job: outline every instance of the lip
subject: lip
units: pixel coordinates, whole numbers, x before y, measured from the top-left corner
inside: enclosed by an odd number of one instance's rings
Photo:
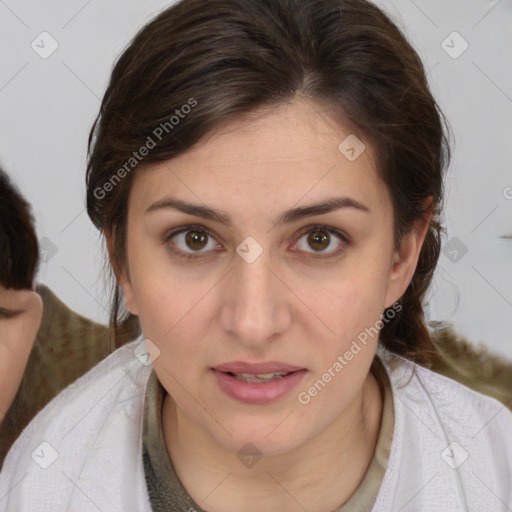
[[[271,361],[259,363],[249,363],[242,361],[234,361],[225,363],[215,367],[212,369],[222,372],[260,374],[282,372],[293,372],[305,369],[304,368],[283,363],[276,361]]]
[[[241,402],[257,404],[272,402],[277,400],[287,394],[298,385],[308,371],[304,368],[295,370],[279,370],[267,371],[268,366],[264,366],[265,370],[258,370],[258,373],[273,373],[277,371],[290,371],[290,374],[279,379],[268,382],[254,383],[250,383],[238,380],[233,376],[226,372],[221,371],[216,368],[212,368],[212,372],[220,389],[230,397]],[[255,365],[251,365],[251,371],[242,371],[238,370],[232,373],[253,373]],[[286,366],[281,365],[280,368],[286,368]]]

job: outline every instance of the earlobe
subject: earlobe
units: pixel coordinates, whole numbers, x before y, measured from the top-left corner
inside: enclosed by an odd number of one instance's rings
[[[127,309],[134,315],[138,315],[138,311],[136,305],[134,297],[133,289],[131,285],[127,279],[123,277],[123,278],[119,280],[119,284],[123,292],[124,297]]]

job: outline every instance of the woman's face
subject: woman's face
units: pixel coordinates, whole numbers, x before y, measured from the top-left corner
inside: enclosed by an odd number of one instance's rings
[[[403,255],[393,252],[393,214],[391,200],[373,165],[370,146],[362,151],[348,126],[340,125],[320,106],[302,100],[277,108],[258,118],[230,123],[213,132],[192,150],[172,160],[137,171],[130,193],[127,234],[128,270],[121,282],[129,310],[139,316],[144,336],[151,341],[158,378],[176,404],[178,419],[201,428],[222,447],[235,452],[250,442],[262,453],[275,454],[290,450],[321,433],[355,403],[367,377],[377,344],[375,332],[381,313],[401,298],[413,274],[424,233],[418,229],[405,239]],[[287,376],[277,380],[268,374],[293,371]],[[338,206],[311,208],[335,200]]]
[[[14,398],[21,380],[41,322],[43,307],[42,300],[36,291],[7,289],[0,285],[0,394],[0,422],[9,408]]]
[[[42,312],[42,299],[35,290],[25,290],[7,289],[0,285],[0,345],[8,350],[11,355],[6,357],[15,357],[23,355],[28,351],[30,351],[41,322]]]

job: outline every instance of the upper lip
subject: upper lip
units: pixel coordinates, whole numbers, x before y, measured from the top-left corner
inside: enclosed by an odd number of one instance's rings
[[[280,372],[292,372],[304,369],[297,366],[291,365],[276,361],[272,361],[259,363],[249,363],[241,361],[234,361],[219,365],[214,367],[215,370],[226,373],[237,373],[260,374],[264,374]]]

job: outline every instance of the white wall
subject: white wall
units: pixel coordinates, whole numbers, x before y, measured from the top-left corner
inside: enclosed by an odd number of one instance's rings
[[[47,284],[74,310],[98,321],[107,322],[108,296],[104,288],[101,243],[84,210],[86,146],[87,136],[100,104],[114,60],[139,28],[169,3],[161,1],[112,0],[108,2],[7,0],[0,3],[0,56],[2,67],[0,78],[0,161],[33,204],[39,235],[50,250],[48,262],[41,265],[38,281]],[[508,0],[382,0],[377,3],[388,11],[403,28],[424,61],[434,94],[452,124],[456,139],[448,175],[446,219],[448,245],[441,257],[428,315],[433,319],[453,321],[458,330],[475,342],[482,341],[495,351],[512,358],[512,239],[499,238],[512,233],[512,3]],[[40,52],[49,50],[52,43],[48,37],[41,42],[41,32],[48,32],[58,45],[56,51],[44,60],[30,45],[34,42]],[[468,44],[466,51],[456,58],[464,43],[453,31],[457,31]]]

